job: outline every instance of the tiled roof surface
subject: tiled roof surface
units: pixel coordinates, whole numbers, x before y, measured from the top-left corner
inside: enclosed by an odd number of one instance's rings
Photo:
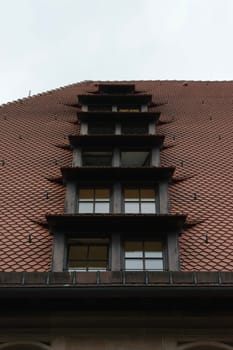
[[[140,81],[136,83],[136,90],[152,93],[154,102],[161,106],[153,107],[152,111],[161,111],[161,123],[157,128],[157,132],[165,135],[165,147],[161,152],[161,166],[176,166],[176,171],[174,177],[177,181],[170,185],[170,213],[187,213],[189,222],[195,224],[183,233],[180,238],[180,261],[182,270],[233,270],[233,189],[233,134],[233,82]],[[70,167],[72,160],[71,151],[65,147],[69,145],[68,135],[75,135],[78,131],[78,127],[75,123],[77,110],[77,95],[96,90],[95,82],[84,82],[4,105],[0,107],[0,194],[1,201],[0,210],[0,271],[49,271],[51,261],[52,238],[46,228],[39,223],[45,221],[45,213],[62,213],[64,209],[64,186],[51,180],[61,177],[60,167]]]

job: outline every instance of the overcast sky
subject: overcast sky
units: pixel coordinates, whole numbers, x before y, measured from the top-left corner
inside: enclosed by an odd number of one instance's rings
[[[0,104],[27,96],[30,89],[33,94],[84,80],[192,80],[233,80],[233,0],[0,0],[0,54]]]

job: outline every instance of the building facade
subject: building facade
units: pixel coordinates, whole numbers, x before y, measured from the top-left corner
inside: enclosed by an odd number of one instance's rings
[[[232,186],[232,100],[233,86],[231,82],[84,82],[4,105],[0,109],[2,129],[1,158],[1,183],[2,201],[0,294],[2,314],[0,318],[3,332],[0,337],[0,349],[18,350],[61,349],[173,349],[186,350],[233,349],[232,322],[233,273],[232,244],[233,221]]]

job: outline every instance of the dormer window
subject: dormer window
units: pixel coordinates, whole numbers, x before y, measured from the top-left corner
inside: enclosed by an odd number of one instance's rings
[[[90,213],[94,214],[99,213],[109,213],[110,211],[110,189],[108,188],[81,188],[78,192],[77,212],[81,214],[82,213]]]
[[[84,271],[91,271],[150,270],[159,271],[167,269],[178,270],[178,236],[183,226],[184,216],[168,215],[168,184],[174,172],[174,167],[160,167],[160,150],[165,136],[156,135],[156,127],[160,113],[147,111],[149,107],[153,105],[151,95],[144,93],[135,93],[134,84],[99,84],[99,91],[78,96],[79,100],[79,106],[82,110],[78,115],[80,126],[80,135],[70,135],[69,137],[73,151],[73,167],[62,168],[63,180],[67,187],[64,217],[58,216],[48,216],[53,231],[55,235],[55,243],[53,268],[56,272],[63,268],[71,270]],[[61,255],[61,245],[67,243],[66,248]]]
[[[88,122],[88,134],[91,135],[108,135],[115,134],[115,123],[110,121],[92,121]]]
[[[121,154],[121,166],[132,167],[140,167],[149,166],[151,161],[151,156],[149,151],[122,151]]]
[[[98,111],[105,112],[112,111],[112,105],[99,105],[91,104],[93,105],[88,105],[88,111]]]
[[[121,121],[117,122],[107,121],[89,121],[87,125],[88,125],[88,128],[87,133],[90,135],[109,135],[113,134],[134,135],[139,135],[148,134],[149,128],[149,123],[146,121],[138,121],[132,120],[130,121]]]
[[[104,152],[88,151],[84,151],[82,154],[82,165],[85,166],[111,166],[112,164],[112,152]]]
[[[157,209],[156,192],[154,188],[135,188],[125,187],[123,192],[124,202],[124,212],[127,214],[155,214],[159,211]]]
[[[124,242],[124,266],[125,270],[138,270],[136,271],[145,270],[149,270],[160,271],[164,270],[164,260],[163,245],[161,240],[128,240]]]
[[[69,270],[84,271],[106,271],[109,267],[109,238],[80,238],[73,239],[68,239],[68,252],[67,267]]]
[[[117,111],[122,112],[140,112],[141,110],[141,106],[117,106]]]
[[[140,121],[134,122],[136,121],[123,121],[121,124],[121,133],[125,135],[131,135],[136,134],[134,135],[148,134],[148,122]]]

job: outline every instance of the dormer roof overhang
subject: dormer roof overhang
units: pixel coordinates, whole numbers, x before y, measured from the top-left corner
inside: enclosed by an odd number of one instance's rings
[[[84,166],[82,167],[71,167],[61,168],[61,170],[64,182],[66,183],[70,181],[80,183],[99,183],[121,181],[119,182],[141,183],[145,181],[147,182],[156,183],[160,181],[170,181],[175,170],[174,167],[113,167],[100,167]]]
[[[92,148],[98,149],[102,147],[106,147],[110,148],[117,147],[124,148],[124,147],[128,148],[132,148],[133,150],[137,150],[150,149],[155,146],[161,147],[164,141],[164,135],[70,135],[69,140],[72,147],[83,147],[91,149]]]
[[[78,100],[80,105],[119,105],[123,106],[134,105],[151,105],[152,99],[152,95],[148,94],[113,94],[115,95],[109,94],[84,94],[82,95],[78,95]]]
[[[103,112],[96,111],[96,112],[91,111],[89,112],[84,112],[80,111],[77,113],[78,119],[79,120],[84,122],[87,121],[96,121],[94,120],[103,121],[108,121],[106,120],[117,121],[135,120],[139,121],[144,120],[149,122],[150,121],[158,121],[161,113],[159,112]]]
[[[186,219],[186,215],[178,214],[174,215],[164,214],[90,214],[47,214],[46,217],[49,227],[51,233],[60,232],[68,234],[84,233],[91,234],[109,233],[116,232],[129,236],[131,235],[135,238],[135,234],[143,232],[148,235],[157,236],[166,235],[170,232],[181,233]]]

